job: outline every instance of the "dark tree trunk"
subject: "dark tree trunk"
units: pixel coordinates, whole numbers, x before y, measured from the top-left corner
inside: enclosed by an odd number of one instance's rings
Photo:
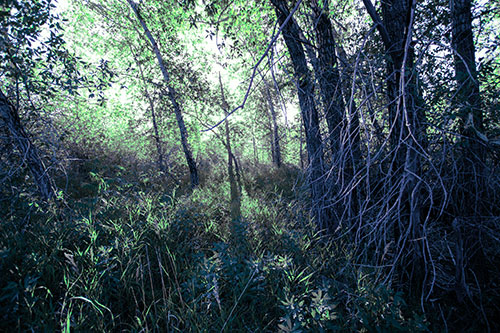
[[[382,8],[383,22],[378,16],[370,0],[363,0],[368,11],[375,23],[381,35],[388,57],[387,66],[387,90],[388,108],[391,129],[389,134],[390,148],[396,154],[391,167],[391,172],[395,178],[403,177],[403,184],[409,188],[401,192],[411,191],[414,180],[414,175],[419,175],[419,164],[416,149],[417,140],[421,137],[420,121],[421,117],[417,114],[418,110],[415,106],[418,99],[412,75],[414,53],[411,41],[412,32],[413,12],[415,4],[415,0],[389,0],[382,2]]]
[[[304,141],[303,132],[302,127],[303,129],[303,119],[298,129],[299,133],[299,152],[300,164],[301,170],[303,170],[305,169],[304,164],[305,157],[304,156],[304,152],[303,145]]]
[[[317,40],[317,57],[318,65],[315,70],[318,81],[325,112],[326,119],[329,131],[329,137],[333,159],[341,153],[341,135],[345,112],[345,107],[343,99],[337,62],[335,40],[331,23],[327,13],[328,9],[328,1],[323,1],[324,9],[320,8],[317,0],[315,0],[312,5],[316,22],[315,33]]]
[[[402,278],[419,283],[419,276],[413,272],[421,272],[421,247],[418,241],[408,244],[407,240],[403,240],[405,233],[409,232],[412,238],[421,239],[420,229],[421,221],[421,202],[418,178],[420,174],[420,164],[416,141],[420,136],[420,126],[416,106],[417,96],[412,84],[412,76],[414,56],[414,50],[411,42],[412,28],[412,6],[416,6],[413,0],[390,0],[382,2],[382,9],[383,21],[390,39],[390,44],[385,45],[386,51],[390,56],[387,65],[388,78],[387,83],[387,88],[389,108],[389,115],[393,129],[390,135],[391,149],[395,150],[395,158],[392,167],[392,173],[396,182],[390,185],[401,184],[398,196],[400,201],[399,206],[402,210],[402,216],[408,215],[409,219],[398,217],[394,230],[396,240],[400,248],[406,248],[410,245],[414,247],[414,256],[409,263],[400,262],[398,266],[402,275],[410,275]]]
[[[162,148],[161,141],[157,124],[155,111],[154,102],[152,98],[149,94],[146,88],[145,89],[145,93],[149,102],[150,106],[151,113],[154,133],[154,137],[157,149],[158,159],[159,170],[164,172],[166,169],[164,163],[163,153]]]
[[[224,112],[226,117],[225,121],[226,143],[225,143],[228,155],[228,176],[230,184],[230,209],[231,219],[234,221],[239,221],[241,218],[241,182],[237,162],[232,152],[231,145],[230,135],[229,118],[228,120],[229,112],[229,107],[226,101],[220,73],[219,74],[219,80],[222,100]],[[237,179],[235,176],[233,161],[236,167],[237,175]]]
[[[458,90],[457,99],[461,104],[461,110],[460,114],[462,121],[463,131],[465,131],[467,125],[474,126],[478,131],[483,131],[483,114],[482,112],[478,78],[475,60],[475,50],[473,38],[472,25],[471,0],[450,0],[451,15],[452,23],[452,44],[454,53],[455,75]]]
[[[12,139],[23,157],[23,162],[25,162],[29,169],[43,199],[48,200],[54,195],[53,183],[40,157],[37,149],[33,144],[21,123],[17,109],[11,104],[6,96],[0,90],[0,115]]]
[[[352,76],[355,75],[350,64],[348,64],[347,55],[342,46],[337,43],[335,48],[339,69],[340,88],[342,89],[342,96],[344,99],[344,103],[346,110],[345,118],[347,122],[347,134],[344,133],[347,149],[344,149],[344,158],[341,167],[344,169],[350,183],[351,190],[348,191],[349,195],[347,206],[352,217],[359,214],[359,209],[361,201],[360,193],[356,185],[355,179],[357,171],[361,169],[363,160],[361,153],[360,128],[359,115],[357,111],[356,101],[354,100],[355,90],[355,86],[352,86]],[[332,26],[333,36],[337,42],[338,36]]]
[[[263,72],[259,72],[263,82],[265,91],[262,93],[266,95],[264,97],[267,101],[269,108],[268,118],[269,116],[270,133],[271,155],[272,162],[276,167],[280,168],[282,163],[281,156],[280,140],[279,133],[278,129],[277,116],[273,100],[270,89],[270,84],[262,73]]]
[[[424,238],[421,233],[421,208],[422,200],[420,192],[421,182],[421,174],[418,150],[421,134],[421,118],[417,107],[418,95],[415,88],[413,70],[414,52],[412,44],[412,27],[416,0],[387,0],[382,2],[382,12],[383,22],[379,17],[370,0],[363,0],[368,12],[377,26],[382,38],[388,58],[387,65],[387,87],[388,109],[391,129],[389,135],[390,150],[393,155],[389,169],[390,177],[386,183],[387,191],[391,197],[387,202],[393,210],[392,221],[395,241],[397,245],[396,251],[404,251],[413,255],[404,260],[400,259],[395,266],[401,275],[400,280],[410,281],[414,285],[409,288],[420,291],[422,280],[422,251]],[[410,237],[416,241],[409,242]]]
[[[333,210],[329,204],[330,195],[325,176],[325,169],[323,151],[318,115],[314,99],[313,82],[311,78],[311,74],[308,68],[304,50],[300,42],[300,28],[292,17],[283,29],[283,36],[289,52],[294,70],[294,75],[296,82],[298,93],[299,103],[304,126],[309,165],[308,172],[312,203],[312,211],[319,229],[332,231],[336,229],[338,223]],[[285,1],[271,0],[276,12],[279,23],[283,25],[290,12],[287,7]]]
[[[463,150],[460,157],[460,168],[458,192],[455,199],[458,203],[460,216],[476,216],[481,214],[481,192],[484,188],[481,175],[485,159],[485,148],[481,143],[477,134],[484,132],[483,117],[478,78],[475,60],[475,49],[473,39],[471,5],[471,0],[450,0],[450,4],[452,24],[452,44],[454,53],[455,75],[457,90],[455,102],[459,109],[461,132],[463,136],[462,144]]]
[[[181,142],[186,160],[189,168],[190,174],[191,187],[195,187],[199,185],[199,181],[198,172],[195,160],[193,158],[190,147],[188,141],[188,134],[183,118],[181,111],[180,106],[177,102],[174,89],[170,86],[168,89],[168,94],[172,104],[173,104],[176,117],[181,137]]]
[[[266,112],[268,116],[269,126],[268,124],[269,134],[270,149],[271,161],[273,165],[276,165],[275,147],[274,136],[273,131],[272,118],[269,112]]]
[[[340,181],[335,183],[339,184],[350,185],[354,177],[356,166],[360,162],[359,133],[359,122],[355,104],[350,93],[346,95],[351,97],[348,102],[350,112],[348,114],[344,100],[344,93],[345,89],[340,74],[337,48],[334,30],[328,15],[329,7],[329,1],[323,1],[323,8],[321,8],[319,2],[315,0],[312,5],[316,23],[315,32],[317,43],[317,64],[315,70],[325,111],[326,120],[329,131],[330,148],[332,156],[332,166],[336,165],[342,172]],[[352,186],[347,192],[350,196],[343,201],[351,217],[358,207],[356,203],[357,190]],[[332,191],[345,192],[336,189],[332,183]]]
[[[488,214],[488,201],[483,194],[487,187],[483,174],[486,157],[486,149],[477,133],[484,133],[483,115],[477,69],[475,61],[475,51],[472,28],[471,0],[450,0],[450,6],[452,26],[452,45],[454,53],[455,77],[457,88],[454,103],[459,109],[461,140],[461,150],[458,162],[458,174],[457,185],[453,194],[456,209],[455,214],[461,216],[475,224],[481,225],[480,217]],[[471,253],[469,270],[473,272],[475,280],[484,286],[490,279],[488,269],[489,261],[482,249]],[[460,304],[463,300],[463,295],[467,294],[465,277],[461,271],[456,277],[456,289],[457,298]],[[457,245],[457,250],[463,251],[464,243]],[[456,223],[463,219],[457,218]],[[460,224],[456,226],[459,231]]]
[[[266,96],[269,106],[270,115],[271,121],[272,133],[271,137],[272,145],[272,160],[276,167],[280,168],[282,163],[281,158],[280,140],[279,136],[277,118],[276,111],[274,107],[273,100],[270,91],[268,82],[264,80],[265,87],[266,91]]]
[[[181,142],[190,173],[191,186],[194,188],[199,185],[198,171],[195,160],[193,158],[192,153],[188,141],[188,135],[180,106],[177,100],[175,89],[171,87],[169,75],[165,64],[157,43],[139,12],[138,5],[131,0],[127,0],[143,29],[146,36],[151,44],[156,57],[166,85],[167,85],[167,95],[170,100],[173,107],[181,137]]]

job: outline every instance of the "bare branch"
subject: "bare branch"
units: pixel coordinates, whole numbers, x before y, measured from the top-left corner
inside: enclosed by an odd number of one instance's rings
[[[252,73],[248,87],[242,103],[231,111],[221,120],[214,125],[209,128],[202,130],[202,132],[210,131],[222,124],[227,118],[239,109],[243,109],[249,96],[253,83],[255,77],[257,73],[257,70],[259,66],[265,58],[278,38],[281,33],[283,29],[292,17],[299,7],[303,0],[299,0],[284,22],[280,27],[276,35],[272,38],[267,47],[265,51],[255,65],[253,66]]]

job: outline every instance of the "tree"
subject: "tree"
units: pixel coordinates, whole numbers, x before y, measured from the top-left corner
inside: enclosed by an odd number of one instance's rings
[[[37,148],[33,143],[29,136],[26,132],[21,122],[18,111],[10,102],[0,89],[0,117],[7,128],[12,141],[14,141],[29,169],[32,175],[41,195],[45,199],[50,199],[54,194],[54,185],[41,158]]]
[[[275,0],[270,0],[274,6],[278,21],[283,27],[283,35],[290,57],[294,70],[294,77],[296,82],[300,108],[305,132],[306,142],[306,147],[308,155],[308,177],[310,186],[313,216],[314,216],[319,229],[332,231],[336,229],[338,221],[335,217],[334,211],[329,202],[330,193],[328,183],[326,179],[326,172],[318,113],[316,104],[314,100],[313,82],[311,74],[309,70],[303,47],[300,42],[301,33],[300,28],[292,16],[287,23],[286,20],[290,16],[290,12],[285,1]]]
[[[316,0],[311,4],[314,15],[314,18],[317,23],[315,26],[315,34],[317,41],[317,66],[315,66],[317,78],[325,111],[326,119],[329,131],[330,148],[333,156],[338,156],[341,150],[341,135],[345,113],[345,107],[342,92],[342,86],[341,86],[335,41],[333,29],[330,19],[328,16],[329,10],[329,1],[323,1],[323,7],[320,6],[319,2]]]
[[[170,83],[170,79],[164,60],[157,43],[146,24],[140,13],[138,5],[131,0],[127,0],[142,27],[147,38],[150,42],[162,73],[164,81],[167,87],[167,94],[173,107],[180,133],[181,138],[181,142],[186,160],[189,168],[190,174],[191,185],[193,188],[199,185],[199,180],[197,167],[192,155],[191,149],[188,142],[188,132],[187,132],[180,105],[177,100],[175,88]]]
[[[282,160],[280,144],[280,138],[278,129],[277,114],[275,109],[273,97],[271,93],[271,89],[270,84],[263,73],[259,70],[259,74],[262,80],[263,84],[262,90],[263,97],[267,102],[269,112],[267,113],[269,120],[270,135],[271,151],[271,158],[272,162],[276,167],[280,168],[282,165]]]
[[[50,199],[54,194],[54,184],[40,155],[40,149],[26,129],[20,115],[20,108],[31,113],[35,119],[39,117],[41,113],[37,106],[36,99],[46,100],[54,95],[55,88],[73,92],[77,83],[81,80],[76,69],[76,62],[74,58],[65,48],[65,43],[59,31],[61,27],[56,16],[52,15],[50,11],[53,6],[50,0],[31,2],[17,1],[3,1],[0,5],[0,78],[0,117],[2,121],[0,125],[6,127],[9,138],[16,146],[22,157],[21,165],[25,163],[30,171],[43,199]],[[43,25],[49,26],[49,37],[44,39],[41,35]]]
[[[230,207],[231,219],[234,221],[239,221],[241,218],[241,190],[238,186],[237,182],[237,177],[239,178],[239,170],[237,167],[237,162],[235,157],[232,151],[231,144],[231,135],[229,121],[228,117],[229,111],[229,106],[227,102],[225,97],[224,90],[220,73],[219,74],[219,81],[221,94],[222,106],[226,117],[225,122],[225,145],[227,150],[228,158],[228,174],[230,185]],[[237,176],[235,174],[234,169],[235,165],[236,167]]]
[[[386,68],[387,72],[387,105],[390,122],[389,138],[391,159],[387,181],[388,191],[387,209],[392,212],[392,219],[386,227],[392,226],[398,257],[403,253],[414,253],[407,263],[400,260],[394,263],[393,269],[398,269],[400,273],[411,281],[422,283],[420,276],[425,238],[422,237],[422,196],[420,188],[422,180],[420,153],[422,130],[422,117],[417,113],[422,112],[418,107],[418,94],[415,87],[414,60],[414,54],[412,38],[416,2],[412,0],[390,0],[382,2],[382,20],[379,16],[370,0],[363,0],[364,5],[379,31],[387,56]],[[410,239],[419,240],[410,242]]]
[[[265,93],[268,104],[271,123],[272,133],[271,137],[272,157],[272,161],[276,167],[280,168],[282,164],[281,150],[280,145],[280,138],[278,130],[277,116],[273,100],[270,89],[270,85],[268,81],[264,78],[263,78]]]
[[[157,150],[158,165],[158,169],[163,172],[167,171],[164,164],[164,157],[160,135],[156,118],[155,105],[153,98],[148,89],[147,84],[142,65],[138,58],[138,52],[133,48],[132,44],[129,44],[130,50],[132,53],[140,74],[140,77],[144,85],[143,93],[147,100],[150,108],[154,134],[153,135]]]
[[[475,59],[475,51],[472,28],[471,0],[450,0],[452,28],[452,44],[454,59],[455,77],[457,88],[456,97],[454,101],[459,108],[460,130],[463,137],[461,144],[463,148],[459,161],[461,168],[459,179],[458,200],[469,204],[461,205],[460,214],[468,216],[480,215],[482,202],[481,193],[484,189],[482,170],[485,164],[485,148],[480,135],[484,135],[483,115],[477,70]]]

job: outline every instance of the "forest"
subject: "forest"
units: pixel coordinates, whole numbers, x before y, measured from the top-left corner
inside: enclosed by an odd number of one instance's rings
[[[0,0],[0,332],[409,332],[500,332],[500,2],[483,0]]]

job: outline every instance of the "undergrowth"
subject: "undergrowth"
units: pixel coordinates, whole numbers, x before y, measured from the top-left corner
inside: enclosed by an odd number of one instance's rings
[[[124,168],[116,167],[112,169],[88,171],[73,177],[65,193],[59,193],[58,199],[48,204],[37,204],[33,196],[21,194],[1,209],[5,212],[0,228],[0,331],[46,331],[81,332],[96,331],[247,332],[396,331],[427,331],[429,325],[418,309],[407,306],[404,296],[373,282],[376,273],[373,269],[355,266],[350,259],[352,251],[348,243],[341,239],[327,240],[316,232],[300,201],[293,198],[290,189],[283,198],[278,190],[271,196],[263,190],[243,194],[241,221],[230,221],[228,186],[224,183],[206,184],[187,195],[182,189],[165,190],[147,175],[127,174]]]

